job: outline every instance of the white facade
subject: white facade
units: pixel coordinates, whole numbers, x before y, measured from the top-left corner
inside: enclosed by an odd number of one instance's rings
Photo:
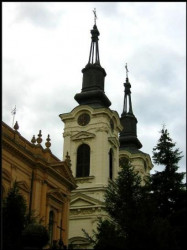
[[[134,167],[134,171],[138,173],[141,177],[142,181],[142,184],[145,184],[146,176],[147,178],[150,174],[150,170],[154,167],[153,166],[151,159],[149,155],[140,151],[141,150],[135,150],[138,152],[133,152],[133,153],[126,150],[120,150],[119,155],[119,159],[124,158],[128,159],[133,167]]]
[[[69,244],[74,244],[78,248],[92,248],[88,246],[82,228],[89,234],[92,235],[92,230],[96,229],[98,217],[109,217],[104,210],[104,194],[109,182],[110,178],[115,179],[119,171],[119,140],[118,136],[122,128],[117,111],[113,111],[108,108],[93,108],[87,105],[79,105],[69,113],[61,114],[60,117],[65,124],[64,131],[64,150],[63,155],[69,154],[71,160],[73,176],[76,177],[77,157],[77,150],[81,144],[87,144],[90,148],[90,169],[89,176],[76,178],[77,189],[72,192],[70,207],[69,241]],[[82,126],[78,124],[78,119],[81,114],[87,114],[90,116],[90,120],[88,124]],[[109,155],[110,150],[112,150],[112,161]]]

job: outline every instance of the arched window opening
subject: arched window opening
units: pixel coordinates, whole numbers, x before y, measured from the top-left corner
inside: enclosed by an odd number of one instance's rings
[[[129,165],[129,158],[125,156],[121,157],[120,156],[119,163],[120,167],[127,166]]]
[[[51,211],[49,213],[49,236],[51,246],[53,243],[53,234],[54,220],[54,213],[55,212]]]
[[[147,165],[145,161],[144,162],[144,168],[145,172],[147,169]]]
[[[89,176],[90,170],[90,148],[87,144],[83,144],[79,146],[77,152],[77,164],[76,173],[76,177],[85,177]]]
[[[112,181],[113,177],[113,153],[112,149],[110,149],[109,154],[109,177]]]

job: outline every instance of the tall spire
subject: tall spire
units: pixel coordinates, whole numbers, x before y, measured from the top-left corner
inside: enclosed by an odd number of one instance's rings
[[[109,107],[111,104],[110,100],[107,97],[104,92],[104,82],[106,74],[105,70],[101,67],[100,63],[99,52],[98,37],[100,34],[97,27],[96,22],[96,11],[94,8],[94,25],[92,30],[91,31],[91,44],[90,48],[89,59],[87,65],[82,70],[83,76],[82,89],[81,93],[76,94],[74,98],[81,105],[89,105],[96,108],[103,107]]]
[[[120,149],[131,148],[133,148],[140,149],[142,146],[141,142],[138,140],[137,135],[137,130],[136,128],[137,120],[133,113],[132,107],[131,96],[131,85],[129,81],[128,74],[129,70],[128,72],[127,63],[125,67],[126,69],[126,81],[124,84],[125,89],[124,94],[125,92],[124,99],[123,112],[122,112],[120,120],[123,127],[123,129],[120,134],[119,141],[120,139]]]
[[[99,52],[98,42],[99,38],[98,37],[100,34],[97,28],[96,23],[97,16],[96,15],[96,9],[93,10],[94,16],[94,23],[95,23],[92,30],[91,31],[92,37],[90,38],[92,38],[89,57],[88,65],[89,63],[94,64],[96,63],[100,65]]]
[[[97,28],[96,24],[94,24],[93,29],[91,31],[92,37],[90,38],[92,38],[90,50],[89,61],[87,62],[92,64],[96,63],[100,65],[99,55],[99,51],[98,42],[99,38],[98,37],[100,34]]]
[[[131,97],[131,85],[128,78],[128,72],[129,72],[127,67],[127,63],[125,67],[126,69],[126,82],[124,84],[125,90],[124,103],[122,116],[123,115],[127,114],[125,113],[133,114],[132,106]]]

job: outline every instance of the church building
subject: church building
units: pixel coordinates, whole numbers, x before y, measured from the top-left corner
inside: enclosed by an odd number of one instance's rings
[[[20,192],[24,197],[26,201],[28,209],[28,215],[33,213],[38,217],[41,222],[49,231],[50,240],[48,246],[51,247],[55,242],[58,243],[61,238],[64,245],[68,245],[69,208],[71,191],[77,187],[70,167],[71,165],[70,158],[67,153],[64,161],[60,161],[55,155],[53,155],[50,149],[51,144],[49,134],[46,140],[45,148],[42,147],[42,134],[40,129],[37,139],[34,135],[30,143],[18,132],[19,127],[17,121],[13,129],[9,127],[6,123],[2,122],[2,194],[3,198],[6,198],[9,190],[15,181],[17,182]],[[63,234],[61,230],[59,230],[63,228]]]
[[[26,199],[30,210],[36,210],[42,220],[44,225],[49,229],[50,237],[50,246],[61,237],[65,245],[69,245],[70,249],[92,249],[93,247],[88,241],[83,231],[92,236],[97,227],[98,219],[110,219],[105,210],[104,196],[109,183],[117,178],[120,168],[120,164],[121,160],[130,161],[133,166],[135,171],[139,173],[142,178],[142,185],[153,166],[149,155],[141,151],[142,145],[137,136],[137,119],[133,112],[131,96],[131,86],[128,75],[128,70],[126,64],[126,79],[124,85],[124,102],[122,99],[122,113],[120,117],[118,112],[110,108],[111,102],[105,93],[105,80],[106,74],[105,70],[100,63],[98,38],[100,34],[95,21],[95,23],[91,32],[91,44],[88,58],[88,62],[82,70],[83,75],[81,91],[75,94],[74,98],[78,104],[73,110],[67,113],[60,114],[59,116],[64,125],[63,137],[64,137],[63,157],[64,161],[60,161],[57,157],[53,155],[50,149],[50,137],[46,139],[45,148],[41,147],[42,137],[41,131],[39,131],[38,138],[33,137],[30,143],[18,132],[18,124],[16,123],[13,129],[2,121],[2,184],[3,196],[5,197],[14,180],[18,181],[20,189]]]
[[[128,77],[128,73],[126,76],[124,102],[123,110],[120,118],[117,112],[109,108],[112,104],[105,94],[104,88],[106,72],[100,63],[98,38],[100,34],[95,21],[91,34],[91,44],[88,62],[82,70],[83,76],[81,92],[76,94],[74,97],[78,104],[71,112],[58,115],[65,124],[63,133],[64,141],[64,156],[69,153],[72,162],[71,169],[76,181],[77,187],[71,194],[69,228],[69,246],[76,249],[91,249],[92,247],[86,239],[83,229],[91,236],[97,225],[98,218],[108,219],[109,215],[105,212],[104,195],[110,181],[115,179],[120,171],[119,160],[122,159],[130,160],[135,169],[142,177],[142,181],[149,173],[152,167],[151,159],[149,155],[141,151],[142,144],[137,137],[137,128],[136,130],[137,120],[132,110],[131,91],[131,86]]]

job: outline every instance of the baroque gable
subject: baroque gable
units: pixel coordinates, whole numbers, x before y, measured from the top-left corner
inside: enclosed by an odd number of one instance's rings
[[[73,176],[72,171],[70,167],[71,166],[70,159],[69,162],[69,166],[66,164],[62,164],[61,162],[59,163],[53,164],[55,163],[51,164],[50,168],[53,172],[55,170],[62,178],[66,180],[70,183],[72,184],[70,185],[75,187],[73,188],[76,188],[76,185],[75,180]],[[66,158],[66,162],[68,161]]]
[[[65,202],[66,200],[66,195],[58,188],[52,188],[54,189],[50,189],[47,193],[47,196],[59,202]]]
[[[95,134],[89,132],[83,131],[80,132],[72,136],[71,138],[73,141],[78,140],[86,139],[90,139],[95,137]]]
[[[80,193],[78,193],[72,196],[70,204],[72,209],[75,208],[79,207],[80,208],[93,207],[102,206],[104,203],[94,198],[87,195]]]

